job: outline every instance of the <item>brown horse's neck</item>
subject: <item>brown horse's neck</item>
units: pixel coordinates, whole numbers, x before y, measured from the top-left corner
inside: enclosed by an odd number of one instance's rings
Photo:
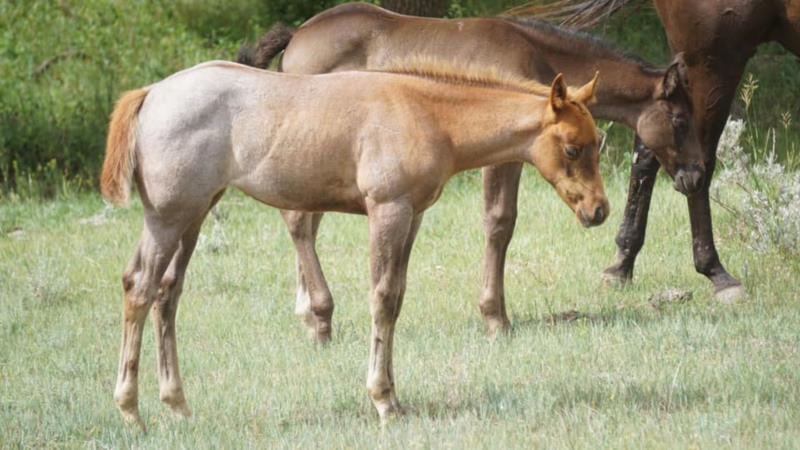
[[[570,74],[569,83],[575,85],[579,85],[588,81],[599,71],[600,79],[596,93],[597,102],[589,108],[596,118],[621,122],[635,129],[639,116],[645,107],[652,103],[655,91],[664,76],[664,71],[656,68],[637,58],[625,55],[609,47],[600,41],[586,34],[563,30],[538,21],[518,19],[507,19],[523,30],[531,43],[531,48],[533,53],[529,76],[536,79],[552,78],[558,72]],[[553,73],[544,73],[551,69]]]

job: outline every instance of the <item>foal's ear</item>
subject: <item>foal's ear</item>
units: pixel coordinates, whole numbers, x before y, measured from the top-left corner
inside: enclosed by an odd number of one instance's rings
[[[563,79],[563,76],[560,72],[554,79],[552,83],[550,97],[550,105],[553,110],[557,111],[563,108],[566,102],[567,98],[567,87]]]
[[[676,55],[673,61],[666,71],[662,83],[662,88],[661,97],[665,99],[669,99],[681,91],[685,92],[688,88],[688,81],[686,73],[686,66],[683,52],[676,54]]]
[[[572,97],[576,100],[588,106],[597,102],[595,95],[597,82],[599,77],[599,72],[598,70],[592,80],[577,90]]]

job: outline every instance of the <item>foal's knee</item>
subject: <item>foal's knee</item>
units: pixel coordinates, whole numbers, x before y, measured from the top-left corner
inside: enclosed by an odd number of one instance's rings
[[[517,216],[517,211],[516,207],[505,208],[498,205],[494,205],[486,211],[485,218],[485,229],[488,241],[494,243],[506,244],[509,242],[514,229]]]
[[[399,286],[393,286],[386,283],[380,283],[375,288],[372,307],[373,318],[375,322],[383,324],[388,323],[392,323],[396,318],[395,310],[396,310],[402,290]]]

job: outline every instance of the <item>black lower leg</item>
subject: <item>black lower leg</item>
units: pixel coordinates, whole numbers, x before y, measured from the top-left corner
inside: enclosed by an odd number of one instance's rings
[[[635,141],[634,156],[631,172],[628,195],[623,220],[616,238],[618,249],[616,263],[605,270],[604,275],[608,280],[625,283],[632,279],[635,260],[644,243],[651,197],[656,178],[660,165],[652,152],[645,146],[637,136]]]

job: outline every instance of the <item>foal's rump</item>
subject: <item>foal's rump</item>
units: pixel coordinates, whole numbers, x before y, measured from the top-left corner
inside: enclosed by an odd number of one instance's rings
[[[185,203],[212,195],[224,187],[231,172],[232,121],[235,116],[255,102],[258,79],[267,73],[228,63],[210,62],[179,72],[164,80],[144,88],[127,93],[120,99],[112,115],[101,184],[102,193],[108,200],[118,204],[126,204],[129,196],[130,183],[135,171],[141,194],[157,210],[170,207],[175,202]]]
[[[162,81],[123,97],[115,110],[110,130],[102,183],[103,194],[112,202],[125,205],[134,173],[143,199],[155,212],[207,207],[213,196],[231,184],[264,203],[287,209],[330,209],[354,212],[363,212],[362,196],[356,185],[357,136],[372,108],[355,97],[370,97],[362,77],[377,78],[370,74],[314,77],[274,73],[226,62],[208,62],[180,72]]]

